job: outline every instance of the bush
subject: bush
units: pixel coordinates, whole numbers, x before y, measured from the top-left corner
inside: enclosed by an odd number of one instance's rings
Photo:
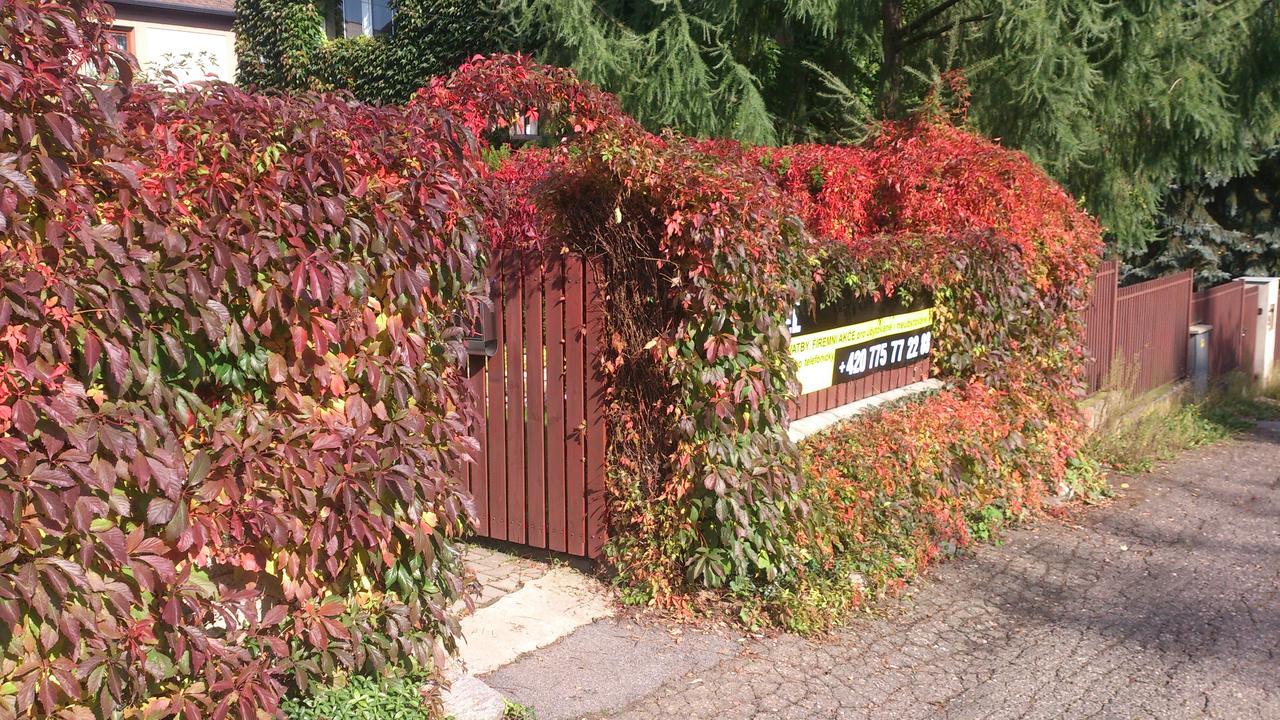
[[[218,84],[175,89],[129,86],[130,60],[112,55],[104,32],[111,11],[97,1],[15,0],[0,8],[0,148],[0,323],[0,701],[1,715],[103,717],[138,709],[148,718],[274,715],[282,695],[342,671],[375,673],[387,663],[439,664],[456,629],[446,610],[460,592],[460,560],[450,541],[470,524],[454,471],[473,448],[457,319],[479,307],[479,220],[469,194],[476,175],[470,137],[436,110],[377,109],[332,96],[261,97]],[[80,71],[85,62],[120,84],[92,85]]]
[[[599,367],[609,381],[608,411],[612,535],[608,551],[628,600],[682,606],[691,587],[733,588],[742,595],[783,589],[814,556],[822,508],[805,495],[800,451],[785,436],[785,407],[796,391],[784,320],[799,298],[812,295],[823,303],[854,296],[932,295],[936,306],[936,371],[996,403],[988,409],[1019,462],[1044,473],[1014,472],[1004,478],[1029,506],[1068,476],[1082,432],[1072,398],[1079,387],[1082,290],[1101,247],[1100,228],[1026,158],[931,116],[889,126],[865,147],[758,148],[645,133],[617,110],[616,101],[561,71],[536,67],[518,58],[491,58],[470,63],[451,79],[433,84],[417,101],[458,108],[474,129],[491,127],[518,112],[537,111],[563,128],[562,143],[502,155],[489,180],[504,212],[490,222],[492,241],[600,256],[608,344]]]
[[[1068,479],[1062,453],[1072,450],[1068,438],[1044,434],[1041,426],[1055,421],[1042,407],[1018,401],[980,382],[969,382],[902,405],[858,416],[803,442],[808,480],[806,501],[815,509],[806,545],[810,556],[796,574],[741,599],[758,621],[773,621],[797,631],[824,630],[849,610],[896,589],[937,559],[952,556],[973,543],[989,539],[1003,523],[1036,513],[1046,495],[1060,490],[1045,483]],[[1097,476],[1087,468],[1076,476],[1088,486]],[[1068,458],[1066,464],[1078,468],[1080,461]]]
[[[326,39],[324,4],[310,0],[238,0],[235,25],[238,61],[237,82],[254,90],[344,90],[366,103],[403,104],[434,76],[445,73],[475,53],[492,51],[503,42],[503,20],[495,0],[391,0],[395,10],[394,31],[390,36]],[[342,2],[333,3],[341,13]]]
[[[378,678],[358,675],[321,688],[315,688],[306,699],[291,699],[283,704],[282,709],[288,720],[431,720],[435,716],[430,699],[433,693],[430,679],[417,674],[410,674],[404,677]]]

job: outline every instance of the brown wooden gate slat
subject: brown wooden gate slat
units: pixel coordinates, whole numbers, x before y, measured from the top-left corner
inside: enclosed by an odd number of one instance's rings
[[[506,432],[507,488],[506,498],[507,540],[518,543],[526,543],[525,521],[526,509],[525,500],[526,492],[525,464],[526,458],[525,435],[525,406],[524,338],[522,276],[523,269],[520,254],[513,252],[505,255],[503,264],[505,313],[504,318],[504,337],[506,388],[505,402]]]
[[[501,271],[503,259],[497,258],[494,262],[495,270],[490,294],[495,306],[496,321],[495,326],[499,352],[486,363],[487,387],[487,414],[486,427],[488,439],[488,452],[486,456],[488,483],[488,507],[489,519],[487,536],[504,541],[507,537],[506,496],[507,490],[506,425],[505,421],[506,405],[505,369],[503,360],[505,343],[505,316],[509,308],[505,298],[505,276]]]
[[[566,270],[565,333],[566,355],[565,423],[566,427],[566,532],[567,552],[577,555],[585,554],[585,472],[586,456],[585,451],[586,435],[584,431],[585,410],[584,303],[585,286],[582,260],[574,255],[565,258]]]
[[[489,535],[487,454],[488,440],[485,426],[482,421],[476,432],[479,451],[473,462],[467,466],[468,485],[473,497],[476,511],[477,532],[482,535]],[[471,357],[469,361],[471,374],[468,378],[468,387],[477,406],[482,409],[486,407],[486,381],[483,358]]]
[[[548,259],[547,272],[547,391],[545,403],[547,412],[546,447],[547,524],[548,548],[562,552],[567,550],[566,492],[567,488],[566,457],[565,388],[565,322],[566,288],[565,264],[563,258]]]
[[[542,262],[537,254],[524,253],[522,273],[523,278],[524,338],[526,377],[526,473],[525,515],[527,522],[526,544],[543,549],[547,546],[546,527],[545,415],[546,379],[544,364],[546,345],[543,334],[544,315]]]
[[[606,430],[604,411],[606,386],[598,360],[603,349],[602,344],[605,334],[603,309],[601,305],[602,295],[596,275],[598,269],[589,265],[585,269],[586,292],[584,300],[585,330],[584,359],[588,366],[585,373],[585,396],[586,450],[585,481],[586,556],[591,557],[599,556],[605,542],[606,514],[606,487],[605,464]]]

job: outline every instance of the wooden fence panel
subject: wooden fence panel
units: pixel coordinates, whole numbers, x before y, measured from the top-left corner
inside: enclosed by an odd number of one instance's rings
[[[788,415],[791,421],[811,416],[847,404],[927,379],[930,374],[931,363],[927,357],[902,367],[872,372],[857,379],[821,390],[807,393],[788,404]]]
[[[1135,367],[1134,391],[1141,393],[1186,376],[1187,339],[1192,303],[1193,277],[1191,270],[1173,275],[1118,289],[1115,309],[1115,343],[1114,356],[1127,365]]]
[[[1256,379],[1254,375],[1254,361],[1258,340],[1256,323],[1259,304],[1259,286],[1246,285],[1243,304],[1245,309],[1244,328],[1242,347],[1243,369],[1250,377]]]
[[[1094,278],[1089,304],[1085,314],[1086,329],[1085,340],[1086,355],[1085,366],[1087,388],[1090,393],[1098,391],[1107,380],[1115,350],[1115,310],[1118,287],[1118,274],[1116,261],[1106,261],[1101,264]]]
[[[1209,375],[1216,377],[1240,369],[1248,362],[1243,353],[1245,306],[1245,283],[1235,280],[1195,294],[1192,307],[1192,323],[1212,325],[1209,346]]]
[[[555,480],[566,478],[565,367],[565,321],[566,287],[565,266],[563,262],[551,262],[546,270],[547,364],[546,398],[547,422],[546,433],[547,445],[546,475],[548,548],[562,552],[567,551],[566,484]]]
[[[482,448],[474,464],[465,470],[467,484],[477,501],[477,535],[589,557],[599,556],[605,539],[604,465],[606,433],[603,411],[604,382],[596,371],[603,321],[596,284],[588,280],[590,263],[575,256],[544,258],[539,253],[511,251],[499,254],[490,262],[491,296],[495,304],[498,351],[489,359],[473,358],[468,387],[483,416],[483,427],[476,429]]]
[[[546,439],[545,407],[547,394],[544,363],[547,355],[547,345],[542,331],[547,310],[544,305],[544,278],[540,259],[534,253],[525,253],[522,261],[524,324],[524,342],[527,395],[526,469],[527,473],[524,515],[526,522],[526,544],[539,548],[547,548],[547,502],[545,449]]]

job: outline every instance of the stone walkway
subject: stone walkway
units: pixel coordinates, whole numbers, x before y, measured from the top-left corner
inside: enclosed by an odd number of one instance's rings
[[[543,576],[554,567],[550,563],[525,557],[512,553],[500,551],[483,545],[471,544],[465,548],[464,562],[474,574],[474,603],[477,610],[487,607],[503,597],[516,591],[527,583]],[[460,603],[458,609],[462,611],[463,607]]]
[[[588,716],[615,720],[847,718],[1280,718],[1280,433],[1262,434],[1190,453],[1173,466],[1147,476],[1121,479],[1132,485],[1111,505],[1085,513],[1075,524],[1046,521],[1009,533],[1000,547],[981,547],[973,556],[946,564],[916,587],[914,596],[892,603],[884,619],[856,621],[828,638],[813,641],[790,636],[713,645],[714,658],[642,692],[614,697],[612,707],[601,703],[611,690],[607,681],[586,689],[593,701],[576,707],[553,691],[536,705],[541,720]],[[514,690],[539,673],[539,654],[554,659],[555,645],[494,674],[498,689]],[[614,675],[635,674],[636,653],[630,651]],[[608,654],[597,649],[595,672],[606,678],[611,670],[598,666]]]

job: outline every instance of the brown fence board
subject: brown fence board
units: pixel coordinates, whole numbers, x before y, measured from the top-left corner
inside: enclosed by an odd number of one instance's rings
[[[546,422],[545,418],[546,376],[544,365],[546,342],[543,335],[544,315],[544,280],[541,261],[537,254],[530,252],[524,254],[522,273],[524,280],[523,289],[526,404],[527,419],[526,436],[526,491],[525,495],[526,543],[534,547],[543,548],[547,547],[546,528],[546,471],[545,462]]]
[[[488,500],[489,524],[487,536],[503,540],[507,539],[506,495],[507,487],[506,428],[505,420],[506,400],[504,353],[500,352],[505,347],[505,279],[502,274],[500,260],[495,260],[495,276],[491,282],[491,296],[495,305],[496,323],[495,332],[498,342],[499,353],[486,363],[487,385],[487,402],[486,425],[488,452],[486,456],[488,487]]]
[[[1099,267],[1094,278],[1090,296],[1090,301],[1085,313],[1086,332],[1085,337],[1086,358],[1085,363],[1086,384],[1089,392],[1097,392],[1107,380],[1115,351],[1115,307],[1118,288],[1118,270],[1115,261],[1105,261]]]
[[[585,448],[586,438],[583,424],[585,419],[584,304],[584,264],[580,257],[570,256],[566,258],[566,293],[565,316],[566,360],[566,482],[567,552],[578,555],[585,554]]]
[[[601,294],[596,275],[598,269],[589,265],[585,269],[586,292],[584,300],[585,329],[584,358],[587,365],[585,376],[585,416],[586,446],[585,485],[586,555],[591,558],[599,555],[605,542],[606,508],[605,450],[607,441],[604,409],[606,385],[598,359],[603,348],[602,344],[605,334],[603,309],[601,305]]]
[[[504,257],[504,346],[506,386],[505,409],[507,456],[507,540],[516,543],[526,543],[526,485],[525,406],[524,337],[522,277],[523,271],[520,254],[510,253]]]
[[[565,265],[563,258],[548,260],[547,349],[547,362],[548,370],[546,403],[547,413],[547,524],[548,548],[562,552],[567,550],[566,487],[567,477],[566,466],[565,383],[565,320],[566,288]]]
[[[477,533],[487,535],[489,531],[487,456],[487,435],[483,421],[477,420],[478,424],[476,431],[479,450],[473,462],[467,466],[468,487],[473,496],[476,513]],[[483,409],[486,405],[486,381],[483,358],[469,358],[470,372],[468,379],[468,387],[477,406]]]
[[[1185,376],[1187,356],[1187,334],[1190,323],[1192,301],[1193,275],[1190,270],[1173,275],[1122,288],[1117,291],[1115,309],[1115,340],[1114,357],[1128,365],[1136,365],[1134,392],[1144,392]]]

